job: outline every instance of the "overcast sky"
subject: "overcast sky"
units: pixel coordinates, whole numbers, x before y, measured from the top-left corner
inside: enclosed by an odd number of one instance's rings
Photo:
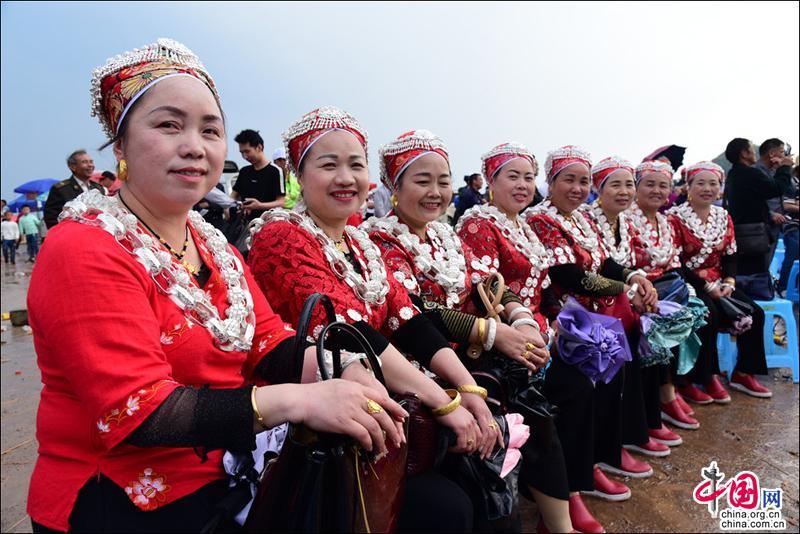
[[[32,179],[69,177],[64,159],[74,148],[89,148],[99,170],[115,168],[112,150],[96,151],[105,140],[98,123],[89,114],[90,71],[112,56],[167,36],[183,42],[199,56],[217,81],[228,122],[229,158],[243,164],[233,137],[244,127],[260,130],[269,152],[280,144],[280,133],[303,113],[322,105],[336,105],[354,114],[369,132],[372,178],[377,181],[377,147],[409,129],[426,128],[440,135],[449,147],[455,180],[479,169],[480,155],[495,145],[510,140],[525,143],[543,163],[547,151],[567,143],[588,147],[595,161],[612,153],[637,162],[658,146],[675,143],[688,146],[687,163],[716,157],[732,137],[747,137],[757,142],[777,136],[800,148],[798,3],[522,3],[266,3],[102,2],[72,3],[2,2],[2,62],[2,197],[14,199],[13,187]]]

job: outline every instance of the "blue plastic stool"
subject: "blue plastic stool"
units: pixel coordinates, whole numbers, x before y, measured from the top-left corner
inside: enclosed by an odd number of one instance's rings
[[[763,335],[763,340],[766,352],[767,368],[773,368],[780,367],[791,368],[793,382],[798,383],[800,379],[798,368],[800,364],[800,350],[798,346],[798,328],[794,317],[792,303],[787,300],[777,298],[771,301],[754,301],[765,311],[765,325]],[[786,335],[787,343],[786,347],[776,344],[773,339],[774,317],[779,316],[785,321],[787,331]]]
[[[780,277],[780,272],[783,262],[785,255],[785,249],[783,246],[782,241],[780,241],[775,251],[773,258],[769,267],[769,271],[772,275],[776,279]]]
[[[727,374],[729,381],[731,377],[737,361],[738,353],[737,346],[735,342],[728,333],[719,333],[717,337],[718,360],[720,371]]]
[[[786,292],[786,300],[796,304],[800,303],[800,292],[798,289],[798,276],[800,269],[800,261],[795,260],[790,271]]]

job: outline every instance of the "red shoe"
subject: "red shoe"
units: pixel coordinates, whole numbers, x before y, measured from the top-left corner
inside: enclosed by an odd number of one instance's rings
[[[610,501],[623,501],[629,499],[631,495],[630,489],[623,483],[608,479],[597,465],[593,470],[594,490],[590,491],[581,491],[581,495],[587,495],[596,497]],[[572,526],[583,533],[583,529],[576,525],[574,521]]]
[[[619,468],[603,463],[598,463],[597,467],[606,472],[617,475],[635,478],[646,478],[653,475],[653,469],[648,463],[634,458],[624,447],[621,451],[621,465]]]
[[[671,452],[668,446],[660,442],[654,440],[651,438],[645,443],[640,445],[630,444],[623,445],[623,448],[629,451],[637,452],[644,455],[656,457],[664,457],[670,455]]]
[[[699,421],[685,414],[681,409],[676,400],[674,400],[669,403],[661,403],[661,411],[662,419],[674,425],[684,429],[695,430],[700,427]]]
[[[709,404],[715,401],[710,394],[702,391],[692,384],[689,384],[685,386],[677,386],[676,389],[683,397],[694,403],[702,405]]]
[[[671,431],[662,423],[661,429],[648,429],[648,434],[652,440],[663,444],[672,447],[680,445],[683,443],[681,436]]]
[[[721,384],[717,375],[712,375],[709,383],[705,387],[706,393],[712,398],[715,403],[726,404],[731,402],[730,396],[725,388]]]
[[[743,373],[736,371],[733,374],[729,383],[731,388],[738,390],[755,397],[764,398],[768,398],[772,397],[772,392],[757,381],[752,375]]]
[[[695,412],[688,403],[684,400],[682,395],[676,391],[675,396],[678,403],[685,414],[689,416],[693,416]]]
[[[580,495],[569,496],[569,514],[574,529],[583,533],[593,533],[600,534],[606,532],[602,525],[598,522],[587,508]]]

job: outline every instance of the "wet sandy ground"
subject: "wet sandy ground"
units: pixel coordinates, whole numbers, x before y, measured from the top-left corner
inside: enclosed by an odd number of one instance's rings
[[[788,370],[771,370],[771,376],[760,378],[775,394],[771,400],[757,399],[732,391],[733,402],[726,406],[714,405],[695,408],[702,427],[698,431],[680,431],[685,442],[665,458],[649,460],[655,472],[650,479],[625,480],[632,490],[632,499],[622,503],[610,503],[586,497],[587,504],[609,532],[720,532],[719,521],[711,518],[705,506],[694,503],[691,497],[693,489],[700,481],[700,471],[714,459],[728,478],[743,470],[753,471],[759,476],[762,487],[783,489],[783,515],[789,532],[798,532],[798,422],[800,418],[797,385],[783,375],[791,374]],[[9,321],[3,321],[2,346],[2,434],[2,472],[0,490],[2,505],[0,532],[30,532],[30,522],[25,510],[29,480],[36,456],[35,419],[41,385],[31,337],[20,327],[12,327]],[[2,265],[2,312],[25,308],[25,297],[31,265],[18,262],[16,270],[26,274],[19,276]],[[535,506],[524,501],[522,508],[524,531],[534,531],[538,515]]]

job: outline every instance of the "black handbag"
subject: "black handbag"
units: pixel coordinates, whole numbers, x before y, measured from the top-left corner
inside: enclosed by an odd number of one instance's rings
[[[348,436],[316,432],[303,425],[290,424],[286,439],[279,455],[267,463],[256,497],[245,524],[245,530],[251,532],[321,532],[325,531],[368,532],[389,532],[393,530],[399,515],[405,480],[406,448],[388,447],[388,455],[380,460],[374,459]],[[337,340],[344,335],[360,345],[377,379],[385,383],[377,358],[372,348],[360,332],[349,324],[335,321],[335,313],[328,296],[313,294],[305,303],[301,313],[296,337],[295,378],[299,382],[302,372],[307,335],[313,314],[318,305],[322,304],[328,323],[317,338],[317,360],[323,380],[331,379],[324,365],[324,354],[328,344],[333,356],[333,378],[340,378],[342,373],[340,349]]]
[[[736,276],[736,287],[754,300],[769,301],[775,297],[775,288],[773,276],[768,272],[749,275],[740,275]]]
[[[768,233],[766,224],[762,222],[760,223],[748,223],[735,225],[734,229],[738,254],[746,256],[754,256],[766,254],[770,250],[771,239]]]

